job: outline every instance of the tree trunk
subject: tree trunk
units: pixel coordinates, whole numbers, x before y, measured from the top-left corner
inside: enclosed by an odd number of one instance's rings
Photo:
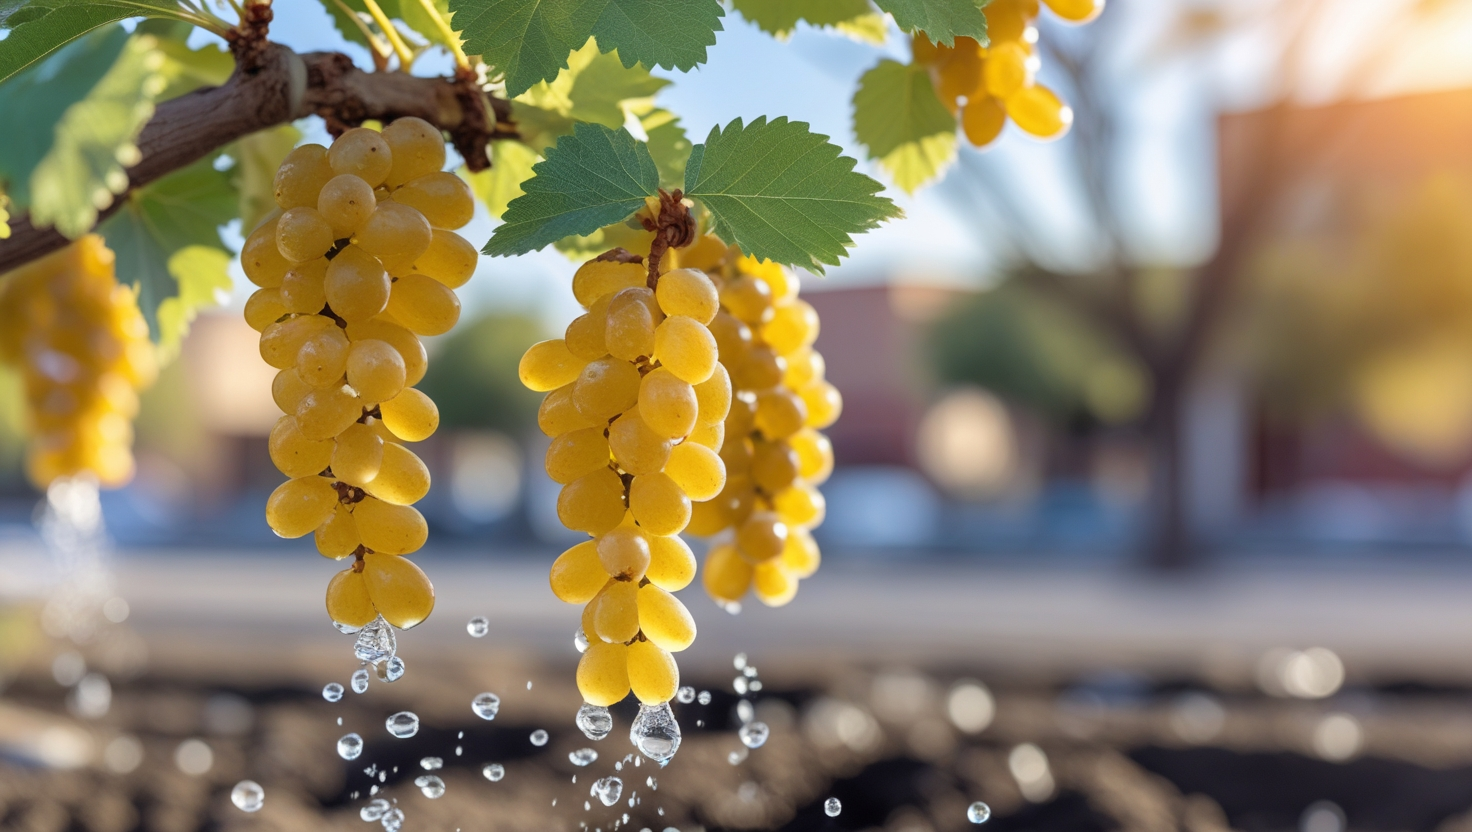
[[[1190,524],[1186,494],[1184,411],[1185,407],[1184,384],[1178,381],[1157,379],[1157,388],[1146,425],[1151,457],[1151,479],[1145,517],[1142,554],[1145,566],[1157,570],[1178,570],[1195,565],[1198,552]]]

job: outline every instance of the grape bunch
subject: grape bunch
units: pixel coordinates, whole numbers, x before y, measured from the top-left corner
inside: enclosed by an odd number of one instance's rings
[[[730,540],[717,540],[706,555],[703,582],[709,596],[728,608],[750,592],[768,606],[783,606],[796,595],[799,580],[815,574],[821,554],[811,532],[824,518],[826,506],[817,486],[826,480],[834,467],[831,442],[819,431],[831,425],[840,415],[843,400],[835,387],[825,379],[824,358],[812,347],[819,333],[819,317],[811,305],[798,297],[798,279],[776,263],[754,260],[708,235],[681,256],[682,263],[704,267],[717,285],[721,307],[709,325],[716,338],[721,364],[729,371],[733,392],[719,453],[727,472],[725,486],[714,499],[695,505],[687,532],[699,536],[716,536],[732,529]]]
[[[675,695],[680,677],[672,653],[686,649],[697,635],[694,620],[674,593],[690,584],[696,572],[696,558],[679,534],[691,520],[692,505],[714,498],[725,487],[726,468],[718,454],[732,397],[731,379],[719,361],[716,337],[709,327],[720,307],[717,286],[700,270],[677,268],[653,276],[638,258],[620,249],[583,264],[573,278],[573,293],[587,311],[568,326],[564,338],[535,343],[520,360],[520,379],[531,390],[547,393],[537,414],[540,428],[552,439],[544,463],[550,478],[563,485],[556,507],[563,525],[591,536],[560,555],[550,570],[552,592],[563,601],[583,605],[582,631],[588,643],[577,670],[578,686],[587,703],[603,708],[623,699],[631,690],[644,705],[664,704]]]
[[[330,619],[345,628],[360,628],[380,617],[397,628],[410,628],[427,618],[434,605],[433,585],[423,571],[406,557],[427,542],[427,521],[412,505],[428,492],[431,477],[423,461],[404,445],[428,438],[440,423],[436,405],[414,386],[426,375],[427,354],[418,337],[446,333],[459,320],[460,304],[454,290],[469,280],[477,264],[478,250],[454,232],[473,217],[473,198],[467,183],[443,169],[447,157],[441,132],[426,121],[406,116],[378,131],[362,127],[345,131],[329,148],[310,143],[292,150],[274,178],[278,210],[248,236],[241,254],[245,274],[259,288],[246,303],[245,320],[260,333],[260,356],[278,371],[271,393],[284,414],[270,432],[269,451],[274,465],[290,478],[272,493],[266,507],[266,521],[279,536],[293,539],[313,532],[319,553],[332,559],[355,558],[351,567],[337,574],[327,588],[326,603]]]
[[[135,468],[131,451],[132,421],[139,409],[137,391],[153,382],[157,372],[155,355],[134,289],[116,283],[114,254],[98,235],[86,235],[65,248],[0,277],[0,360],[23,371],[28,420],[33,438],[28,449],[27,472],[32,484],[43,489],[55,479],[88,472],[106,487],[120,487],[130,479]]]
[[[974,147],[986,147],[996,140],[1009,118],[1030,135],[1042,139],[1055,139],[1065,134],[1072,123],[1073,111],[1051,90],[1034,79],[1040,64],[1037,52],[1038,33],[1033,23],[1040,11],[1039,0],[995,0],[984,7],[990,43],[986,48],[970,37],[957,37],[952,47],[934,45],[922,31],[913,36],[913,62],[929,67],[938,97],[954,113],[959,112],[962,131]],[[1087,23],[1103,10],[1105,0],[1042,0],[1057,17],[1072,23]]]

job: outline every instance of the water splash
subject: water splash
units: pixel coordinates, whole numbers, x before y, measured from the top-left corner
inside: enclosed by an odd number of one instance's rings
[[[396,655],[391,657],[381,665],[378,665],[379,673],[381,679],[389,683],[395,682],[404,675],[406,668],[404,661]]]
[[[380,615],[360,630],[356,639],[354,651],[359,660],[377,665],[395,656],[396,650],[396,639],[392,626]]]
[[[595,797],[606,807],[614,805],[622,795],[623,783],[621,779],[615,776],[607,776],[596,781],[591,785],[590,794]]]
[[[403,825],[404,817],[402,810],[395,808],[391,808],[381,817],[380,822],[386,832],[398,832]]]
[[[375,822],[380,820],[392,807],[388,801],[380,798],[372,800],[360,810],[360,817],[363,821],[370,822]]]
[[[579,709],[575,718],[576,725],[590,740],[601,741],[609,735],[613,728],[613,720],[608,708],[593,705],[585,702]]]
[[[666,765],[675,755],[681,742],[681,731],[669,705],[667,701],[658,705],[641,704],[639,712],[630,729],[630,740],[643,755],[662,766]]]

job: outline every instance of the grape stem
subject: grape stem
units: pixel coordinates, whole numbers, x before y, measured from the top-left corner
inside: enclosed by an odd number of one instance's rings
[[[645,229],[655,233],[648,260],[648,287],[651,291],[657,288],[660,263],[668,249],[686,247],[695,241],[698,227],[680,188],[668,193],[661,187],[658,192],[660,207],[657,216],[651,217],[641,212],[639,219]]]

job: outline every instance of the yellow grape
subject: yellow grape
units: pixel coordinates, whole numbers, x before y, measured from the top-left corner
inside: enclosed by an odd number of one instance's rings
[[[698,404],[693,386],[661,367],[645,375],[639,384],[637,398],[642,418],[655,433],[671,438],[685,437],[695,426]]]
[[[296,368],[298,376],[309,385],[320,388],[340,384],[345,372],[350,343],[343,330],[334,325],[323,329],[304,341],[297,355]]]
[[[413,263],[428,250],[432,237],[432,229],[427,219],[415,208],[398,202],[388,201],[379,203],[376,209],[352,237],[353,243],[381,260],[385,268],[396,274],[411,267]]]
[[[307,144],[291,150],[283,160],[275,175],[274,184],[274,195],[276,203],[282,209],[316,205],[319,192],[332,177],[333,172],[328,162],[328,150],[320,144]]]
[[[827,480],[833,469],[834,460],[831,442],[827,437],[811,428],[805,428],[789,438],[788,443],[797,454],[799,475],[812,484],[817,485]]]
[[[390,279],[382,264],[374,257],[359,247],[350,245],[338,253],[328,265],[324,286],[326,299],[333,312],[350,324],[366,321],[383,311],[387,307],[390,291]]]
[[[956,39],[955,48],[945,51],[937,66],[939,78],[936,87],[937,94],[948,109],[954,111],[957,98],[973,94],[980,86],[984,69],[979,47],[972,38]]]
[[[324,258],[319,258],[293,266],[285,275],[281,286],[278,290],[281,301],[291,313],[314,314],[321,312],[326,304],[325,283],[325,275],[330,262]]]
[[[737,320],[750,325],[761,323],[772,315],[772,292],[767,283],[749,275],[743,275],[725,283],[719,293],[722,304]]]
[[[319,474],[330,465],[333,448],[332,440],[311,440],[300,434],[294,416],[286,415],[279,418],[271,431],[268,441],[268,452],[273,462],[282,473],[289,477],[305,477]]]
[[[345,386],[311,389],[298,403],[295,414],[299,430],[308,438],[322,440],[333,438],[359,419],[362,414],[362,402]]]
[[[640,398],[641,382],[638,370],[629,362],[610,357],[592,361],[582,368],[573,388],[573,401],[581,413],[596,424],[602,423],[635,405]]]
[[[786,488],[796,479],[798,470],[798,456],[786,441],[762,441],[754,443],[750,467],[750,474],[756,485],[769,494],[773,494]]]
[[[610,441],[599,428],[593,427],[570,432],[556,437],[549,446],[545,460],[545,469],[552,480],[560,484],[566,484],[608,465],[610,460]]]
[[[788,302],[797,296],[799,287],[796,278],[790,276],[788,271],[781,265],[770,260],[758,260],[748,255],[744,255],[738,259],[737,271],[757,278],[766,283],[771,293],[774,305]]]
[[[807,409],[802,399],[790,392],[780,389],[764,392],[758,395],[755,416],[755,425],[765,438],[771,440],[787,438],[803,428],[808,416]]]
[[[730,368],[733,384],[738,388],[748,390],[765,390],[780,384],[786,369],[786,361],[767,345],[754,345],[746,351],[740,359]]]
[[[549,392],[539,406],[537,419],[539,427],[545,435],[554,437],[570,431],[593,426],[596,422],[582,414],[575,405],[573,397],[574,384],[567,384]]]
[[[639,614],[637,602],[637,583],[624,581],[615,581],[605,587],[598,597],[594,617],[594,624],[599,638],[607,642],[627,642],[635,637],[639,630]]]
[[[797,527],[815,527],[821,524],[826,514],[826,502],[819,490],[799,482],[772,495],[773,508],[790,529]]]
[[[709,595],[717,601],[729,603],[739,601],[746,593],[750,586],[753,574],[753,566],[741,558],[734,545],[724,544],[713,547],[707,555],[703,571],[703,585]]]
[[[281,296],[279,288],[263,288],[254,291],[245,304],[244,315],[249,326],[258,332],[262,332],[289,312]]]
[[[820,324],[817,312],[808,302],[797,299],[776,307],[772,319],[763,325],[761,332],[763,340],[779,354],[785,356],[812,345],[818,336]]]
[[[454,291],[441,282],[424,275],[410,274],[398,278],[393,282],[387,309],[398,322],[416,334],[429,336],[442,334],[449,331],[458,321],[461,310],[461,304]]]
[[[809,530],[801,527],[789,528],[789,537],[780,557],[781,565],[793,576],[803,580],[818,571],[821,561],[820,551]]]
[[[326,557],[340,559],[353,554],[361,543],[353,516],[349,508],[340,503],[334,508],[332,515],[314,531],[314,540],[319,553]]]
[[[1032,82],[1032,72],[1029,52],[1020,42],[1006,42],[994,45],[988,52],[983,71],[984,88],[987,94],[1003,100]]]
[[[610,468],[603,468],[564,486],[559,495],[556,512],[565,527],[593,535],[601,535],[616,527],[624,519],[625,509],[623,480]]]
[[[1102,12],[1105,6],[1105,0],[1044,0],[1047,6],[1060,18],[1071,23],[1080,24],[1086,23],[1092,20]]]
[[[710,234],[705,234],[688,247],[676,251],[680,267],[698,270],[713,271],[729,259],[730,249],[720,238]]]
[[[266,517],[268,524],[277,535],[286,538],[297,538],[311,532],[328,519],[338,502],[338,495],[328,479],[314,475],[290,479],[276,488],[267,500]]]
[[[727,311],[722,310],[709,322],[708,327],[716,339],[720,361],[728,366],[745,354],[752,341],[752,333],[750,327],[738,320]]]
[[[629,488],[628,507],[635,519],[649,534],[660,535],[676,534],[685,528],[690,518],[691,500],[668,475],[663,473],[653,473],[634,477]]]
[[[679,591],[689,585],[695,576],[697,568],[695,557],[687,544],[678,535],[649,536],[650,562],[645,574],[650,583],[670,592]]]
[[[1001,102],[992,96],[978,96],[969,99],[962,112],[961,121],[962,128],[969,142],[979,148],[988,146],[999,137],[1006,123],[1007,113]]]
[[[351,341],[345,365],[346,382],[366,401],[381,402],[394,398],[404,389],[407,373],[403,357],[392,345],[385,341],[373,339]]]
[[[631,582],[636,585],[645,575],[651,560],[651,551],[647,535],[633,524],[622,524],[597,538],[596,546],[599,560],[607,575],[623,582]]]
[[[284,413],[295,414],[301,400],[313,389],[300,380],[294,369],[284,369],[277,373],[273,380],[272,391],[273,400]]]
[[[684,441],[704,446],[713,450],[718,450],[724,444],[725,430],[725,425],[722,421],[706,425],[699,423]]]
[[[726,468],[728,480],[733,477],[745,477],[749,476],[754,455],[754,444],[752,440],[734,431],[728,422],[726,430],[726,440],[719,453]]]
[[[640,702],[649,705],[657,705],[668,701],[674,697],[679,685],[679,674],[676,662],[668,652],[648,641],[639,641],[627,646],[628,677],[631,689]]]
[[[753,592],[762,603],[770,607],[780,607],[791,601],[796,595],[798,588],[798,581],[777,559],[757,564],[754,568],[752,586]]]
[[[388,343],[399,355],[405,367],[404,386],[413,386],[423,379],[427,368],[427,352],[418,337],[400,325],[379,319],[349,323],[346,331],[352,341],[378,340]],[[372,400],[382,401],[387,399],[373,396]]]
[[[440,417],[436,405],[426,394],[414,388],[405,388],[399,395],[379,405],[382,420],[386,428],[404,441],[411,442],[423,441],[434,433],[438,426]]]
[[[593,260],[581,265],[573,277],[572,286],[575,297],[583,307],[588,308],[600,297],[613,294],[625,288],[645,285],[647,280],[647,271],[645,265],[638,263],[623,263]]]
[[[394,555],[377,552],[365,555],[363,572],[366,586],[374,607],[383,618],[397,628],[406,629],[414,627],[429,616],[434,606],[434,590],[429,578],[418,566],[408,559]]]
[[[605,579],[598,589],[598,593],[585,605],[580,618],[580,628],[589,642],[596,643],[603,643],[597,633],[597,629],[595,625],[595,619],[598,603],[604,590],[615,583],[613,579],[607,578],[605,572]],[[598,568],[601,570],[601,563]]]
[[[372,481],[379,474],[385,455],[385,442],[365,424],[354,423],[337,435],[331,457],[332,474],[336,478],[351,485],[362,487]]]
[[[655,473],[663,470],[670,457],[672,441],[653,432],[642,419],[636,406],[624,412],[608,428],[607,445],[618,465],[625,472],[636,475]]]
[[[736,534],[736,544],[739,554],[751,563],[763,563],[779,556],[786,544],[788,533],[787,527],[775,513],[764,511],[754,511],[738,528]]]
[[[1050,90],[1039,84],[1023,88],[1005,99],[1005,107],[1008,115],[1021,129],[1039,139],[1054,139],[1063,136],[1072,124],[1073,111]]]
[[[275,288],[280,286],[291,263],[283,256],[278,248],[276,238],[278,216],[270,219],[263,223],[248,236],[242,248],[241,255],[242,269],[251,282],[263,288]]]
[[[563,387],[579,379],[579,374],[584,371],[585,361],[572,354],[563,339],[553,339],[537,343],[528,348],[520,360],[518,373],[521,383],[529,389],[539,393]]]
[[[432,478],[427,467],[420,458],[407,448],[394,443],[386,443],[383,447],[383,458],[378,474],[366,487],[369,492],[383,501],[399,505],[410,505],[420,500],[429,492]]]
[[[832,425],[840,416],[842,409],[842,397],[838,390],[828,381],[816,381],[801,389],[799,393],[808,410],[806,426],[821,429]]]
[[[655,330],[653,358],[677,377],[691,385],[703,383],[711,377],[718,362],[717,346],[713,336],[705,326],[693,318],[685,316],[672,316],[665,319]]]
[[[383,128],[381,137],[391,151],[392,165],[384,184],[391,188],[396,188],[412,179],[441,170],[445,166],[446,156],[444,139],[440,130],[425,120],[415,117],[405,116],[395,120]]]
[[[662,311],[669,316],[688,316],[703,325],[711,322],[719,309],[719,295],[715,286],[705,274],[695,269],[682,268],[672,270],[660,276],[656,290],[656,298]]]
[[[652,292],[644,286],[622,289],[610,299],[605,326],[605,344],[610,355],[626,361],[651,357],[654,351],[656,322],[652,309]]]
[[[371,496],[366,496],[353,507],[354,520],[364,545],[375,552],[391,555],[401,555],[416,551],[423,546],[427,539],[427,524],[422,515],[411,506],[402,506],[388,503]]]
[[[282,256],[289,262],[300,263],[321,257],[331,249],[335,239],[332,228],[316,209],[311,207],[297,207],[286,210],[277,220],[277,245]]]
[[[743,391],[734,395],[726,420],[727,434],[742,437],[747,436],[755,430],[755,395],[747,391]]]
[[[605,296],[596,301],[587,313],[574,319],[566,329],[564,339],[570,352],[582,359],[589,361],[601,358],[608,354],[606,338],[607,322],[607,310],[612,296]]]
[[[479,253],[471,243],[452,231],[434,227],[429,247],[413,262],[411,273],[426,275],[453,289],[463,286],[472,276],[479,262]]]
[[[336,139],[328,150],[327,159],[334,174],[355,174],[374,188],[384,183],[392,167],[392,155],[389,146],[378,132],[362,127],[348,130]]]
[[[457,229],[468,223],[474,215],[474,196],[468,184],[454,173],[436,171],[411,180],[395,190],[393,194],[394,201],[413,207],[420,211],[433,227],[444,229]]]
[[[787,368],[783,377],[782,384],[794,390],[799,389],[814,381],[823,379],[826,372],[826,363],[821,354],[810,348],[804,348],[787,356]]]
[[[372,187],[364,180],[356,175],[346,174],[333,177],[323,186],[315,202],[318,211],[331,227],[335,238],[346,238],[361,227],[376,209],[377,202]]]
[[[326,608],[331,620],[342,625],[361,628],[375,619],[378,614],[373,605],[362,573],[350,568],[336,574],[330,581],[326,595]]]
[[[696,626],[692,617],[681,601],[669,592],[651,583],[640,588],[637,596],[639,628],[650,642],[669,652],[678,652],[688,648],[696,638]]]
[[[719,494],[724,487],[726,478],[724,463],[716,452],[706,447],[687,440],[672,448],[665,471],[669,476],[692,501],[700,502],[712,499]]]
[[[630,691],[630,685],[626,659],[628,648],[622,644],[609,644],[597,640],[588,633],[590,644],[579,660],[576,676],[579,691],[586,702],[599,707],[608,707],[624,699]]]
[[[723,423],[730,411],[732,395],[732,386],[730,377],[724,365],[717,363],[709,379],[693,386],[697,401],[697,425],[709,425]]]
[[[331,320],[322,316],[308,315],[294,317],[268,326],[262,333],[259,344],[260,355],[267,364],[278,369],[294,368],[297,364],[297,357],[304,343],[314,335],[334,327]]]
[[[555,596],[566,603],[583,604],[589,602],[601,591],[609,579],[598,554],[596,541],[589,540],[580,543],[564,551],[556,560],[550,569],[550,585]]]
[[[987,22],[987,33],[993,47],[998,44],[1025,40],[1032,19],[1036,17],[1039,11],[1038,0],[996,0],[985,7],[984,12]]]

